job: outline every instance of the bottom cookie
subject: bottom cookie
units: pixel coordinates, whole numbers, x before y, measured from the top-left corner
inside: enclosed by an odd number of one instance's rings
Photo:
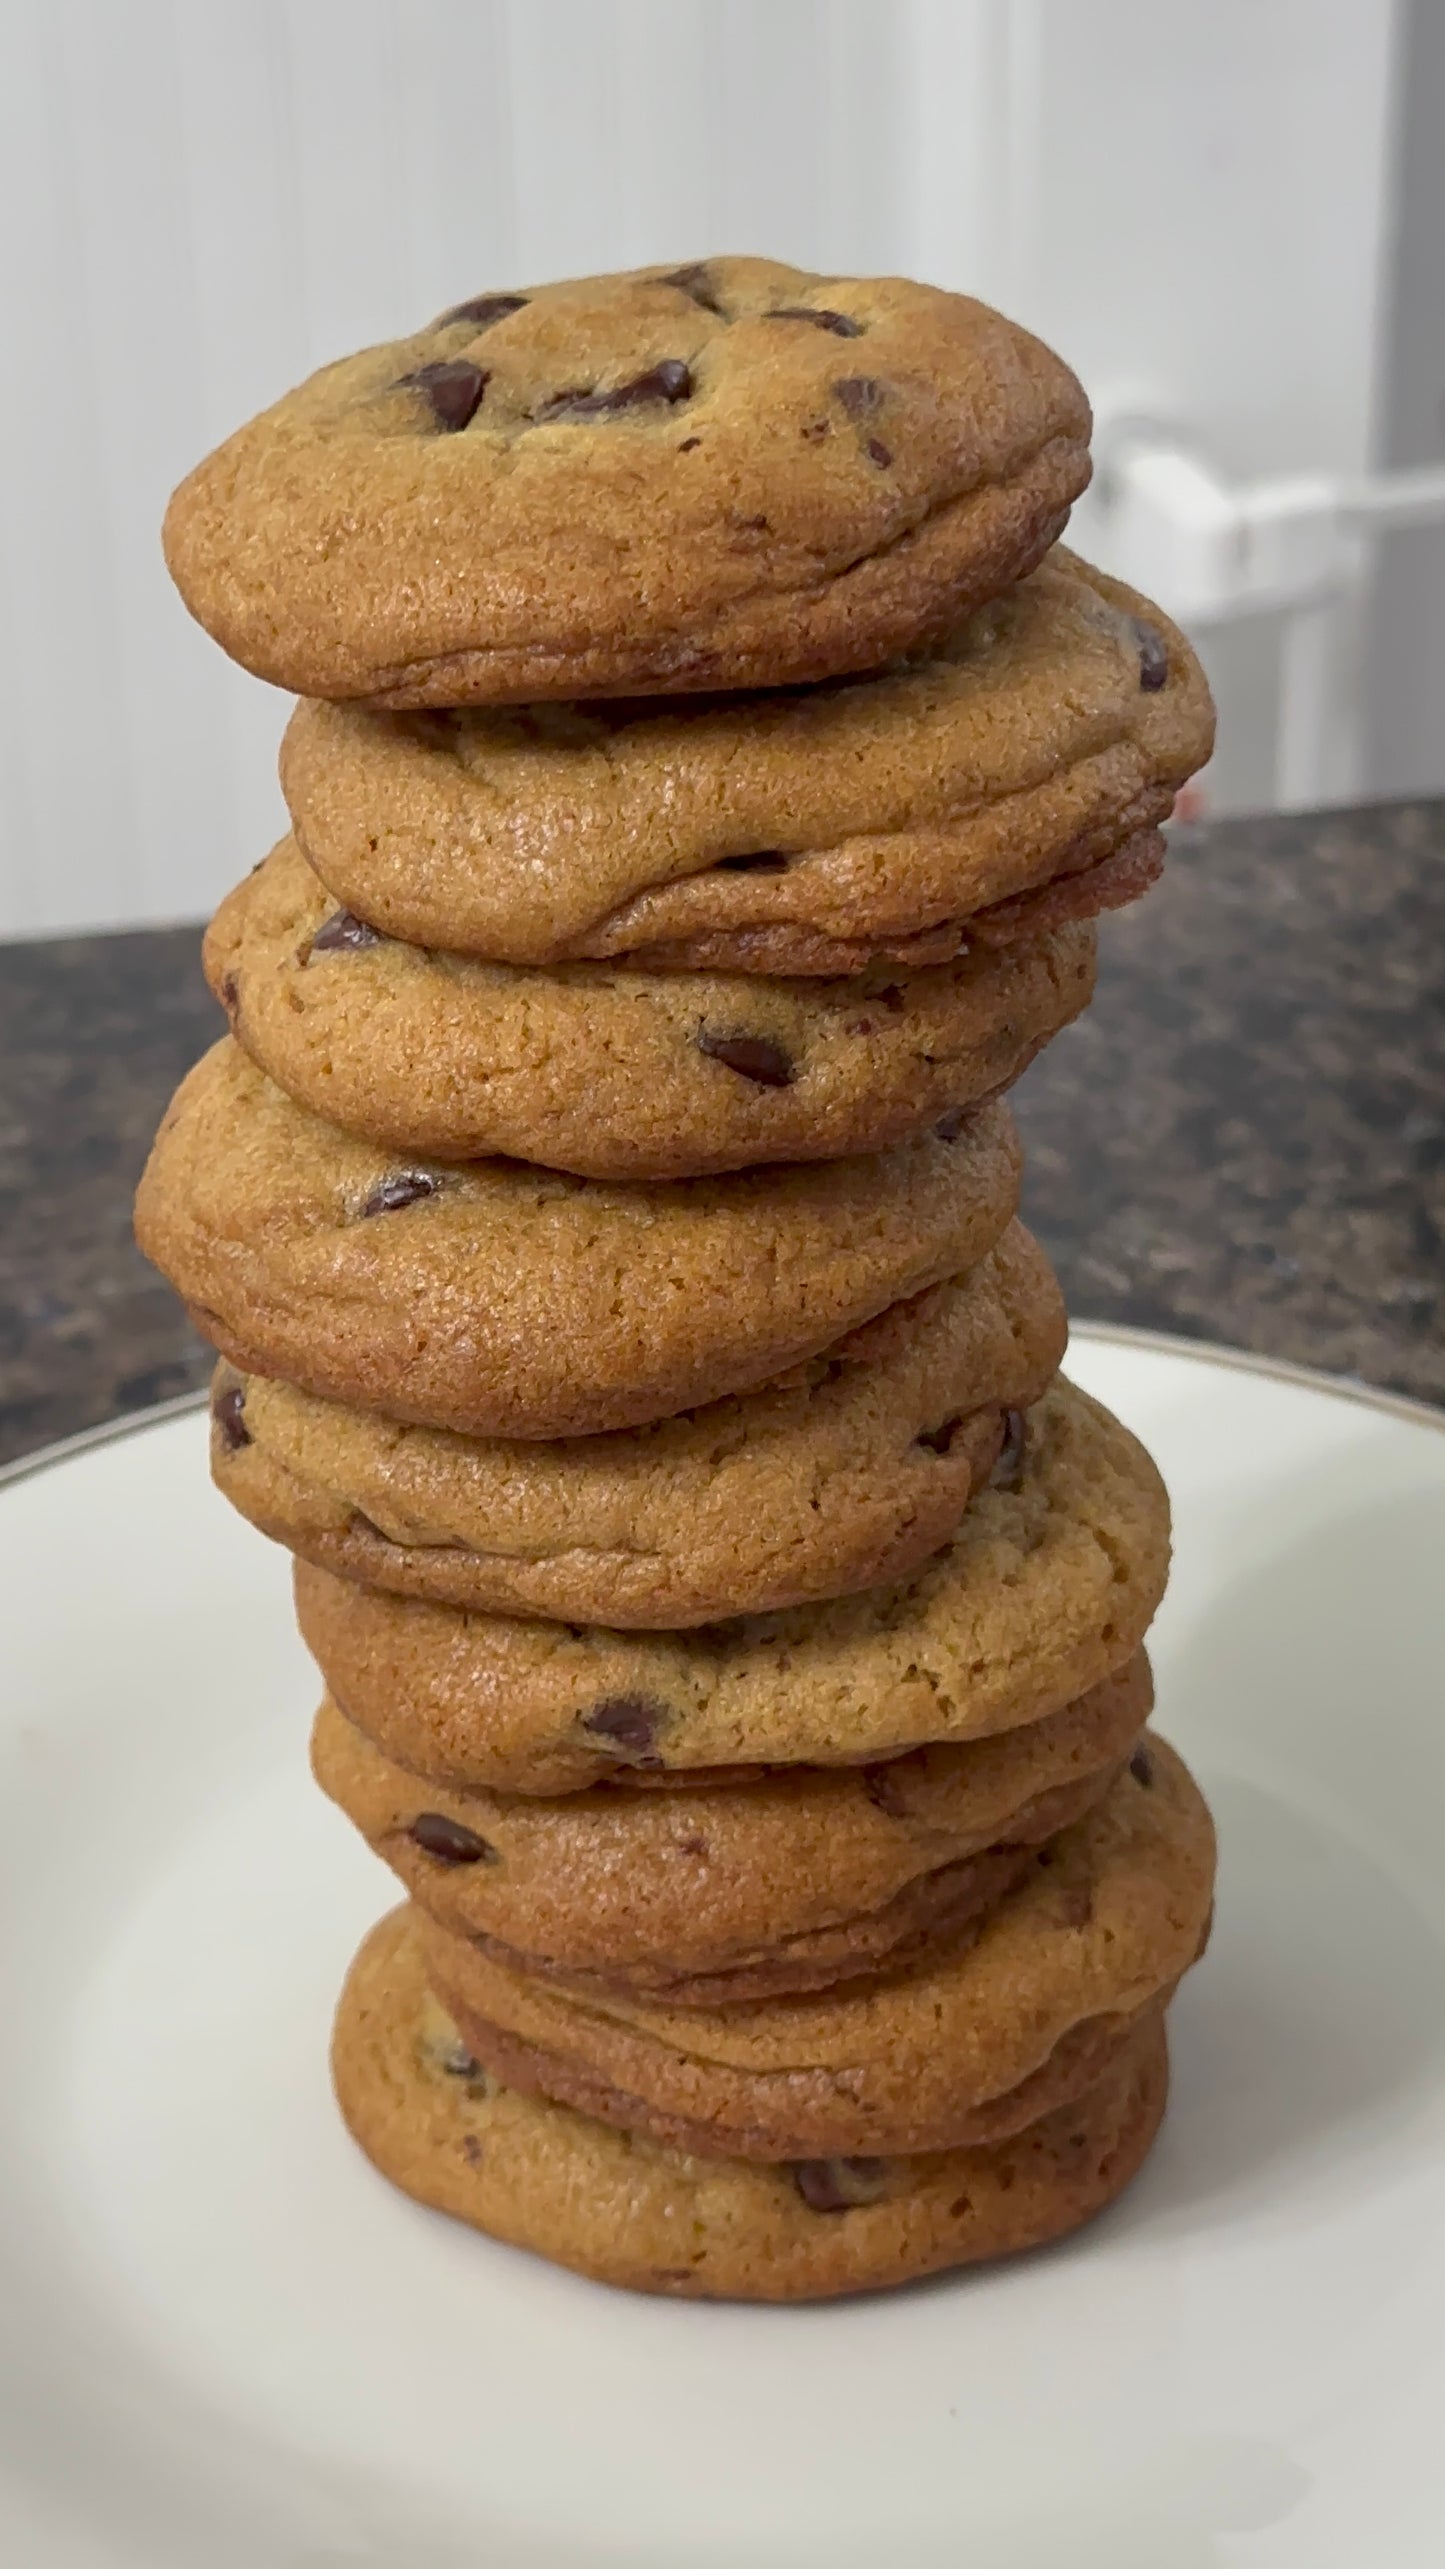
[[[372,1930],[353,1964],[339,2004],[332,2058],[337,2097],[352,2135],[381,2173],[416,2200],[602,2282],[661,2294],[778,2302],[817,2299],[884,2287],[1043,2244],[1079,2227],[1114,2200],[1140,2168],[1164,2116],[1168,2065],[1161,2013],[1152,2009],[1091,2091],[1000,2144],[890,2159],[824,2159],[772,2166],[686,2155],[561,2106],[508,2090],[478,2068],[426,1984],[410,1910],[398,1909]]]

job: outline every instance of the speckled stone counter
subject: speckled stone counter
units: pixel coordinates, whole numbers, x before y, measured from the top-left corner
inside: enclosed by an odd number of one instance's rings
[[[1030,1159],[1025,1211],[1055,1258],[1074,1313],[1221,1340],[1441,1401],[1445,1387],[1445,802],[1226,824],[1178,835],[1165,881],[1136,909],[1107,922],[1098,1000],[1025,1077],[1017,1099]],[[209,1361],[167,1289],[130,1245],[129,1200],[151,1132],[177,1079],[220,1029],[199,972],[194,928],[0,947],[0,1460],[205,1382]]]

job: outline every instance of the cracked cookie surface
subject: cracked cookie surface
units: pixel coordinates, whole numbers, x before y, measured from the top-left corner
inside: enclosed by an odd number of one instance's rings
[[[338,2011],[332,2058],[337,2097],[354,2138],[381,2172],[409,2195],[497,2237],[615,2286],[664,2295],[790,2303],[894,2285],[945,2269],[1023,2250],[1076,2229],[1122,2192],[1143,2161],[1165,2110],[1167,2061],[1162,2025],[1150,2018],[1082,2097],[995,2146],[897,2158],[806,2159],[783,2166],[681,2153],[544,2100],[507,2089],[480,2068],[426,1984],[410,1913],[401,1909],[374,1927],[352,1966]]]
[[[472,1439],[390,1420],[221,1366],[212,1392],[212,1471],[218,1487],[251,1522],[307,1559],[353,1580],[454,1606],[665,1629],[852,1592],[915,1569],[951,1535],[976,1487],[1021,1468],[1029,1408],[1045,1390],[1063,1354],[1067,1327],[1058,1286],[1037,1244],[1015,1223],[979,1266],[886,1313],[778,1383],[638,1430],[541,1442]]]
[[[300,1628],[342,1710],[398,1763],[459,1786],[560,1793],[621,1773],[675,1775],[772,1763],[861,1764],[931,1741],[981,1738],[1054,1713],[1129,1662],[1141,1644],[1164,1590],[1169,1558],[1169,1504],[1157,1471],[1139,1443],[1100,1405],[1061,1379],[1032,1410],[1017,1488],[987,1487],[970,1504],[948,1544],[908,1580],[849,1598],[697,1627],[684,1636],[567,1625],[449,1609],[363,1587],[301,1562],[295,1579]]]
[[[278,1375],[324,1397],[471,1434],[547,1438],[638,1425],[759,1384],[818,1353],[882,1310],[978,1262],[1001,1236],[1014,1211],[1019,1175],[1018,1139],[1006,1107],[986,1104],[957,1124],[878,1156],[648,1186],[591,1182],[502,1160],[455,1165],[396,1155],[337,1131],[291,1101],[227,1040],[190,1072],[166,1113],[136,1198],[140,1246],[182,1295],[203,1333],[242,1371]]]
[[[1096,929],[1083,921],[915,973],[890,967],[837,981],[635,971],[603,963],[512,967],[385,938],[335,903],[288,840],[223,901],[204,943],[206,974],[240,1044],[293,1099],[362,1138],[448,1160],[500,1154],[592,1178],[663,1179],[882,1150],[1009,1086],[1045,1042],[1086,1005],[1093,989]]]
[[[929,656],[835,686],[681,707],[640,702],[395,718],[312,702],[297,707],[282,746],[281,777],[300,846],[335,898],[379,930],[412,942],[519,964],[630,956],[649,965],[775,975],[848,975],[881,956],[936,964],[973,943],[1009,942],[1133,897],[1159,865],[1158,825],[1212,746],[1214,709],[1190,644],[1149,601],[1059,548],[1031,578],[954,628]]]
[[[1204,1801],[1178,1754],[1153,1736],[1095,1806],[1035,1852],[1025,1873],[962,1942],[945,1936],[881,1981],[703,2011],[591,1991],[584,1997],[503,1963],[422,1913],[417,1924],[426,1974],[473,2055],[502,2079],[673,2145],[764,2159],[949,2148],[1004,2138],[1091,2085],[1149,2008],[1162,2005],[1202,1950],[1212,1913],[1214,1832]]]
[[[944,1931],[983,1915],[1031,1860],[1030,1852],[1094,1805],[1138,1746],[1153,1692],[1143,1655],[1054,1717],[987,1740],[923,1750],[880,1767],[790,1770],[735,1783],[720,1780],[655,1792],[619,1783],[560,1798],[455,1792],[393,1764],[326,1699],[313,1727],[312,1758],[316,1779],[430,1916],[517,1968],[556,1977],[572,1987],[707,2007],[877,1975]]]

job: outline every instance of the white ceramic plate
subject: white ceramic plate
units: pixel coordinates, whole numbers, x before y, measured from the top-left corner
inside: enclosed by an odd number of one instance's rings
[[[373,2175],[338,2125],[325,2081],[328,2014],[350,1950],[391,1894],[383,1871],[308,1783],[304,1738],[316,1688],[290,1622],[285,1564],[208,1490],[202,1418],[190,1411],[67,1453],[0,1490],[0,2559],[8,2569],[462,2569],[1140,2569],[1438,2569],[1445,2552],[1445,1866],[1445,1432],[1433,1414],[1163,1341],[1080,1331],[1071,1368],[1148,1439],[1175,1493],[1179,1566],[1155,1636],[1162,1719],[1214,1798],[1224,1844],[1217,1937],[1176,2008],[1175,2099],[1159,2150],[1127,2200],[1078,2241],[1011,2266],[850,2305],[770,2312],[634,2299],[583,2283],[412,2207]]]

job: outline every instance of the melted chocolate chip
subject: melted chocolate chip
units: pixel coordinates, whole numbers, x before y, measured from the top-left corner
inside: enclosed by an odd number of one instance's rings
[[[718,861],[714,870],[741,873],[780,874],[788,870],[790,859],[787,854],[776,850],[763,850],[728,857]]]
[[[496,1850],[483,1838],[466,1826],[440,1813],[422,1811],[411,1824],[407,1834],[422,1851],[449,1865],[467,1866],[480,1862],[498,1861]]]
[[[677,289],[702,309],[725,319],[729,318],[717,298],[709,269],[705,263],[693,263],[657,279],[660,284]]]
[[[668,1708],[639,1695],[629,1694],[605,1698],[581,1718],[582,1729],[629,1757],[632,1763],[659,1764],[654,1751],[659,1729],[671,1718]]]
[[[399,379],[401,384],[423,390],[438,426],[453,432],[466,428],[480,404],[489,375],[470,361],[458,359],[432,362]]]
[[[1021,1485],[1027,1442],[1027,1423],[1025,1413],[1011,1407],[1004,1412],[1004,1441],[990,1477],[990,1486],[1006,1491],[1016,1491]]]
[[[842,337],[850,338],[862,335],[863,325],[851,317],[831,309],[819,307],[782,307],[765,312],[762,318],[803,321]]]
[[[938,1455],[947,1454],[962,1423],[962,1414],[955,1414],[947,1419],[936,1429],[920,1433],[914,1438],[915,1443]]]
[[[365,1199],[360,1208],[360,1218],[367,1218],[401,1209],[439,1192],[440,1180],[423,1170],[396,1171],[384,1177]]]
[[[253,1440],[244,1422],[245,1387],[236,1383],[217,1393],[212,1405],[212,1415],[225,1447],[234,1453],[251,1444]]]
[[[906,1008],[907,1002],[906,994],[899,985],[891,984],[883,987],[873,995],[877,1002],[893,1013],[900,1013]]]
[[[1129,1760],[1129,1773],[1144,1788],[1152,1788],[1155,1774],[1153,1759],[1147,1746],[1141,1742]]]
[[[693,387],[690,368],[683,360],[667,359],[648,371],[620,385],[609,389],[562,393],[533,415],[547,423],[606,415],[656,401],[675,404],[691,397]]]
[[[470,2080],[480,2074],[480,2064],[467,2048],[459,2036],[443,2051],[438,2054],[440,2066],[447,2075]]]
[[[825,2214],[838,2213],[878,2200],[886,2184],[886,2163],[876,2158],[852,2157],[800,2161],[793,2166],[793,2179],[798,2192],[812,2211]]]
[[[867,440],[865,450],[869,457],[881,468],[890,466],[893,460],[891,450],[879,439],[872,437]]]
[[[1169,672],[1169,657],[1167,645],[1158,631],[1143,619],[1131,619],[1139,651],[1140,687],[1143,692],[1157,692],[1165,686]]]
[[[479,295],[450,308],[439,317],[436,327],[444,327],[463,321],[470,322],[481,330],[525,307],[528,298],[515,294],[495,293]]]
[[[695,1038],[697,1049],[746,1079],[766,1087],[779,1088],[791,1085],[796,1076],[796,1066],[782,1046],[767,1037],[714,1034],[704,1027]]]
[[[379,931],[347,909],[339,909],[323,921],[310,940],[307,957],[316,952],[357,951],[384,941]]]
[[[832,386],[833,392],[848,415],[857,418],[866,417],[879,407],[883,399],[883,386],[877,379],[861,376],[836,380]]]
[[[955,1140],[965,1128],[973,1110],[971,1105],[951,1110],[934,1127],[935,1137],[947,1143]]]
[[[689,452],[699,447],[702,442],[700,438],[694,435],[681,441],[676,451],[680,454]]]

